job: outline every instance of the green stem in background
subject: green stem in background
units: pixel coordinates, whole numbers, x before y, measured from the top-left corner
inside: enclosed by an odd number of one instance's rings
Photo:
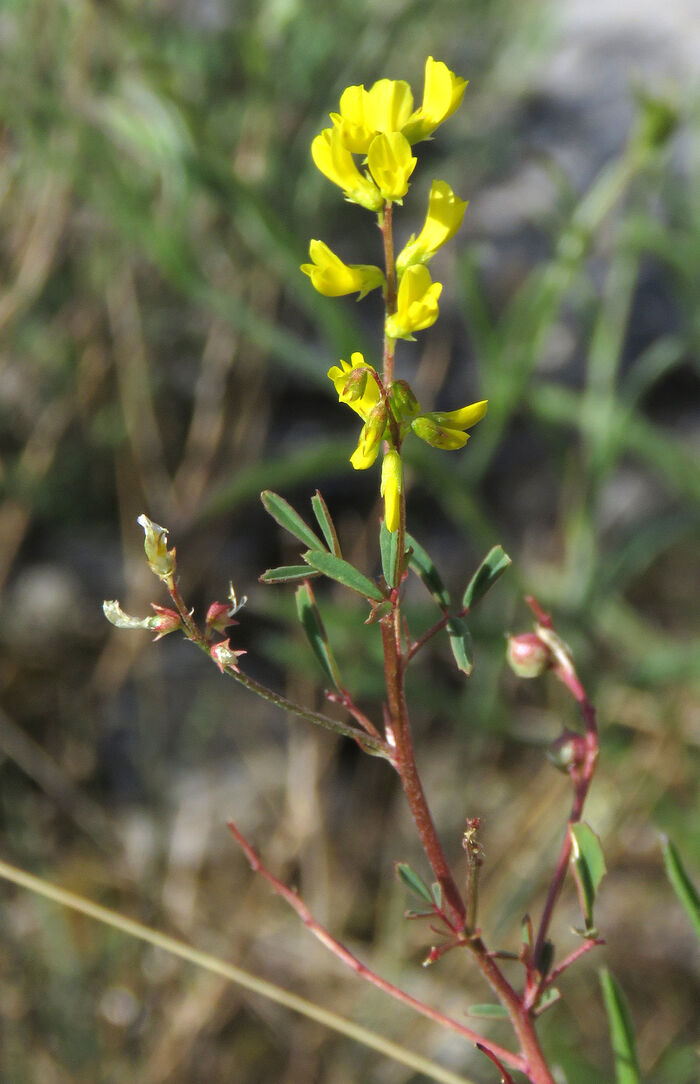
[[[247,990],[317,1022],[396,1061],[441,1084],[475,1084],[470,1080],[456,1074],[363,1027],[303,998],[238,968],[231,964],[84,898],[0,861],[0,877],[51,901],[88,917],[236,984]],[[488,1044],[505,1059],[499,1047]],[[455,1028],[465,1030],[457,1023]]]

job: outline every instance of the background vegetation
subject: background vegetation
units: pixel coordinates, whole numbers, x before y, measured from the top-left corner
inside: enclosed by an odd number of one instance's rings
[[[609,947],[585,959],[563,984],[564,1000],[543,1020],[545,1040],[573,1084],[609,1079],[611,1062],[595,967],[608,963],[629,997],[648,1081],[687,1084],[697,1079],[698,949],[662,871],[658,831],[670,833],[693,871],[700,869],[700,660],[698,629],[700,234],[698,99],[689,85],[641,87],[665,103],[633,102],[631,67],[606,84],[598,69],[587,95],[546,75],[564,52],[551,6],[505,0],[366,1],[266,0],[149,0],[6,0],[0,7],[0,446],[2,451],[0,716],[2,853],[8,860],[230,959],[462,1070],[488,1076],[461,1043],[358,985],[252,876],[223,826],[234,813],[276,872],[299,887],[318,917],[379,970],[459,1017],[486,992],[452,957],[423,972],[423,931],[403,923],[404,893],[393,877],[395,858],[421,864],[400,794],[384,767],[253,702],[174,637],[157,644],[109,628],[100,613],[101,599],[117,597],[136,614],[161,597],[143,559],[139,512],[168,525],[178,549],[184,595],[199,607],[224,596],[230,579],[250,600],[233,643],[249,648],[245,666],[309,703],[320,702],[322,678],[300,637],[285,638],[292,592],[255,583],[264,568],[294,556],[256,499],[269,486],[302,506],[319,485],[354,556],[369,569],[376,558],[372,485],[348,467],[355,426],[332,396],[325,369],[353,349],[377,352],[371,306],[321,299],[298,271],[310,237],[322,237],[349,261],[366,262],[377,241],[364,213],[344,204],[312,166],[307,148],[344,86],[388,75],[419,85],[428,52],[471,79],[465,105],[431,147],[435,172],[472,201],[454,258],[437,269],[446,285],[441,323],[401,356],[423,404],[446,408],[487,395],[491,411],[462,456],[412,449],[413,531],[459,589],[486,548],[500,540],[516,562],[473,624],[478,666],[468,683],[454,677],[444,643],[415,672],[413,693],[423,768],[438,820],[456,862],[465,815],[484,816],[484,909],[489,937],[516,948],[522,912],[541,901],[565,815],[566,787],[542,755],[572,709],[546,679],[524,686],[503,672],[503,631],[526,627],[525,589],[555,612],[600,710],[603,756],[588,815],[604,842],[609,869],[597,917]],[[9,1084],[101,1081],[418,1082],[409,1072],[216,979],[6,886],[0,892],[0,1077]],[[367,704],[379,694],[378,644],[357,613],[330,593],[323,612],[353,688]],[[407,197],[400,228],[417,228],[431,175],[426,168]],[[576,902],[567,897],[555,937],[567,945]]]

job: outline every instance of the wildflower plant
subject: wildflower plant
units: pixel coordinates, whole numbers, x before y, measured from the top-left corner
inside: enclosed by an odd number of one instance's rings
[[[429,807],[417,765],[405,681],[408,668],[429,641],[445,632],[458,668],[467,677],[474,667],[468,616],[511,562],[496,544],[469,578],[460,602],[453,602],[430,555],[409,531],[402,453],[405,441],[419,439],[444,452],[459,453],[488,409],[483,399],[445,411],[425,410],[407,381],[396,372],[397,344],[429,329],[438,318],[442,284],[433,280],[428,266],[433,256],[459,230],[467,205],[443,179],[432,181],[423,228],[394,254],[393,211],[408,196],[421,146],[460,107],[467,83],[431,57],[426,61],[423,97],[417,108],[407,82],[381,78],[368,91],[363,85],[346,88],[327,128],[314,138],[310,151],[317,167],[352,202],[377,218],[382,240],[383,264],[347,264],[320,239],[310,241],[308,262],[300,268],[318,292],[330,298],[381,289],[385,304],[381,353],[369,361],[360,351],[331,364],[327,374],[341,403],[358,415],[361,425],[350,462],[354,470],[369,471],[381,460],[377,483],[384,502],[377,547],[380,574],[353,566],[346,558],[329,509],[319,491],[312,497],[313,527],[282,497],[268,490],[261,495],[266,511],[302,545],[299,563],[266,570],[260,578],[264,584],[296,583],[297,615],[329,684],[325,699],[343,709],[344,719],[296,703],[246,674],[239,659],[246,653],[228,635],[245,603],[230,586],[228,601],[212,603],[200,624],[180,593],[175,550],[168,548],[168,531],[141,515],[148,565],[169,591],[174,608],[154,605],[155,616],[139,619],[125,614],[117,602],[105,603],[105,616],[120,628],[150,628],[158,638],[179,630],[210,657],[220,671],[288,712],[356,742],[363,751],[386,761],[401,783],[431,875],[427,881],[406,862],[397,863],[397,874],[415,902],[406,917],[428,922],[432,934],[424,964],[434,964],[450,951],[461,951],[481,973],[497,1002],[473,1008],[474,1015],[503,1016],[512,1024],[515,1043],[506,1047],[415,998],[361,964],[312,916],[300,898],[273,875],[234,823],[229,828],[254,867],[297,912],[311,932],[364,979],[469,1041],[491,1061],[506,1084],[519,1072],[532,1084],[554,1084],[555,1077],[537,1035],[537,1019],[560,996],[554,982],[568,966],[600,943],[594,920],[594,898],[605,869],[600,843],[581,817],[598,755],[597,718],[566,646],[534,598],[528,600],[535,622],[533,631],[509,638],[508,660],[516,674],[528,679],[548,672],[567,688],[581,715],[578,729],[565,728],[550,749],[550,759],[571,781],[572,803],[539,921],[524,917],[521,942],[504,949],[488,945],[479,923],[479,881],[485,861],[479,837],[481,819],[465,809],[464,870],[460,876],[450,866]],[[313,580],[325,577],[363,599],[365,625],[378,626],[383,651],[385,694],[381,718],[375,720],[358,703],[345,682],[316,601]],[[582,915],[577,944],[560,958],[549,937],[553,912],[569,869],[576,884]],[[421,580],[437,610],[433,625],[418,635],[411,630],[403,606],[404,586],[411,575]]]

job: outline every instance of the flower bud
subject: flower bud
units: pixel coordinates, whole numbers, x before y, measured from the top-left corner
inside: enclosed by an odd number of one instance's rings
[[[164,582],[172,581],[176,569],[175,548],[167,550],[168,534],[168,529],[160,526],[151,521],[146,515],[142,513],[136,521],[143,527],[145,534],[144,547],[150,570]]]
[[[559,770],[567,774],[584,763],[586,755],[586,739],[581,735],[565,729],[555,741],[551,743],[547,751],[547,755],[552,764]]]
[[[344,402],[351,403],[359,401],[365,393],[368,377],[368,370],[366,366],[353,368],[348,375],[348,378],[342,389],[341,397]]]
[[[170,633],[176,631],[182,627],[182,620],[179,614],[175,610],[152,603],[150,604],[155,612],[156,617],[148,619],[150,623],[149,627],[157,633],[153,640],[157,641]]]
[[[380,445],[386,429],[387,419],[387,412],[384,403],[380,402],[370,412],[360,434],[357,447],[350,459],[350,461],[355,470],[366,469],[373,464],[376,459]]]
[[[549,649],[535,633],[524,633],[519,635],[508,637],[507,660],[511,668],[517,676],[528,679],[540,676],[552,663],[552,655]]]
[[[223,632],[228,626],[239,623],[233,619],[231,603],[227,604],[216,602],[212,602],[207,610],[205,622],[208,629],[212,629]]]
[[[397,380],[392,383],[389,394],[391,405],[396,419],[400,422],[406,419],[412,418],[419,414],[421,409],[417,399],[410,386],[405,380]]]

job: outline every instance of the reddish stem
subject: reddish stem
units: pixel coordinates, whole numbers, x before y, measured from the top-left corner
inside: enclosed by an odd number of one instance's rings
[[[312,934],[338,958],[361,977],[397,1000],[437,1023],[456,1032],[472,1042],[483,1044],[494,1056],[517,1070],[525,1071],[525,1064],[522,1058],[499,1045],[483,1039],[478,1033],[440,1012],[426,1005],[378,975],[361,962],[339,942],[316,920],[300,897],[266,868],[252,846],[242,834],[233,821],[228,821],[228,827],[246,856],[253,870],[261,875],[282,898],[293,908]]]
[[[580,821],[597,762],[599,747],[596,713],[570,660],[559,660],[553,668],[555,674],[566,687],[579,706],[586,730],[582,758],[570,768],[570,774],[574,790],[572,805],[560,851],[541,917],[532,960],[536,968],[539,964],[555,905],[567,873],[572,847],[570,826]],[[528,602],[545,628],[552,628],[551,619],[543,613],[534,599],[528,598]],[[542,617],[549,623],[544,624]]]

